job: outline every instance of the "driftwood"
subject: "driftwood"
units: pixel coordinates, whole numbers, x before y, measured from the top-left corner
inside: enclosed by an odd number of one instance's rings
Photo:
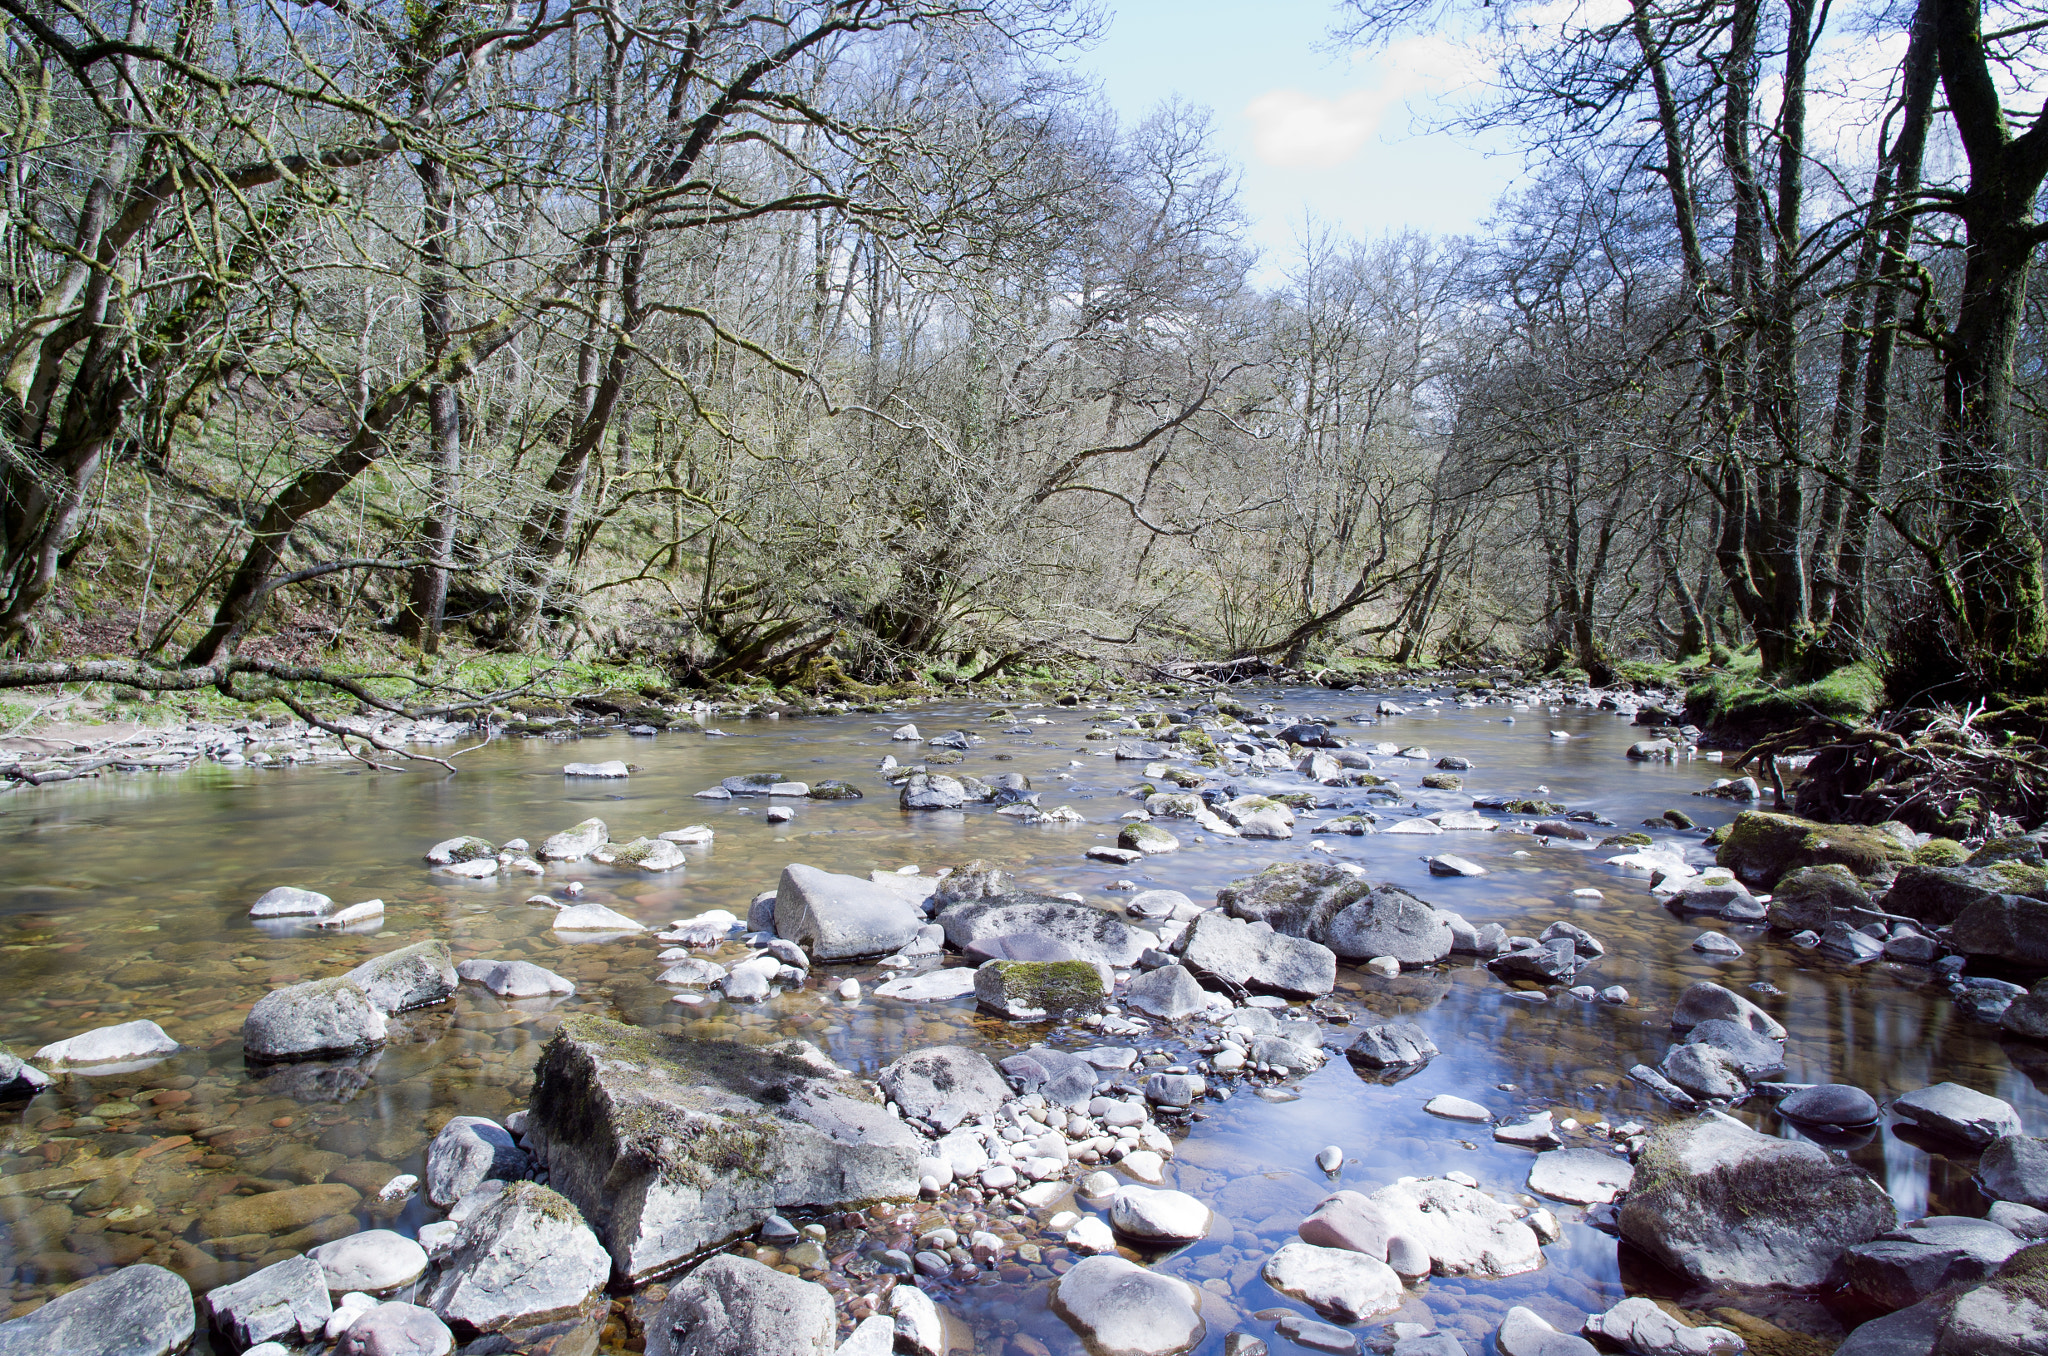
[[[1827,822],[1874,824],[1894,819],[1917,830],[1955,838],[1995,836],[2032,829],[2048,818],[2048,750],[2031,734],[2010,727],[1981,706],[1901,711],[1862,726],[1824,717],[1770,736],[1753,745],[1731,764],[1732,771],[1753,764],[1780,789],[1780,804],[1785,802],[1781,769],[1804,763],[1790,789],[1790,808],[1802,816]]]

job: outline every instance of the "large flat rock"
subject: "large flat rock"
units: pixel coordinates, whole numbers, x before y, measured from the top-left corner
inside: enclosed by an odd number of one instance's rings
[[[551,1185],[580,1208],[613,1257],[615,1275],[636,1283],[753,1230],[772,1211],[916,1197],[924,1140],[808,1043],[789,1041],[766,1046],[674,1039],[581,1013],[565,1020],[538,1062],[525,1145],[547,1168]]]
[[[777,936],[797,943],[817,961],[843,961],[890,954],[908,943],[926,923],[922,910],[898,890],[854,876],[830,873],[803,864],[790,864],[781,875],[774,903],[774,926]]]
[[[1052,896],[1007,892],[993,897],[959,900],[944,907],[936,919],[945,930],[947,944],[963,950],[999,938],[1029,937],[1066,943],[1080,957],[1119,967],[1132,966],[1152,940],[1151,935],[1132,928],[1112,912]]]

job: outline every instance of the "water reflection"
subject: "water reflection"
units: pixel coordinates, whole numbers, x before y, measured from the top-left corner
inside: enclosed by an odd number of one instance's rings
[[[564,1012],[595,1011],[660,1030],[762,1041],[800,1035],[864,1075],[920,1044],[1100,1043],[1095,1032],[1012,1027],[957,1003],[840,1002],[832,993],[849,976],[869,990],[891,972],[873,966],[819,967],[808,986],[756,1007],[674,1004],[652,934],[559,934],[539,894],[605,905],[654,930],[715,908],[741,914],[791,860],[846,873],[988,859],[1032,887],[1115,904],[1121,882],[1198,897],[1274,862],[1334,858],[1512,935],[1568,920],[1599,937],[1607,952],[1580,981],[1630,990],[1626,1006],[1513,991],[1478,966],[1385,977],[1342,966],[1326,1042],[1347,1045],[1360,1022],[1396,1016],[1422,1024],[1442,1053],[1422,1067],[1372,1072],[1336,1058],[1281,1097],[1246,1095],[1206,1106],[1169,1167],[1167,1185],[1196,1193],[1218,1212],[1216,1233],[1157,1262],[1202,1289],[1210,1353],[1245,1315],[1285,1304],[1257,1277],[1261,1263],[1326,1192],[1456,1169],[1508,1197],[1522,1192],[1532,1153],[1421,1111],[1430,1096],[1455,1092],[1506,1116],[1550,1109],[1559,1120],[1656,1123],[1675,1114],[1623,1076],[1629,1066],[1662,1058],[1674,996],[1697,978],[1781,990],[1758,1000],[1790,1028],[1787,1080],[1854,1082],[1882,1101],[1947,1078],[2010,1100],[2040,1130],[2048,1054],[1961,1019],[1922,969],[1886,962],[1855,968],[1746,929],[1678,918],[1596,846],[1505,832],[1317,838],[1307,815],[1291,841],[1221,840],[1173,826],[1184,850],[1119,868],[1081,855],[1114,837],[1143,764],[1114,762],[1086,732],[1109,712],[1048,708],[1030,735],[1006,735],[981,706],[906,712],[929,734],[962,727],[985,738],[954,770],[1024,773],[1044,806],[1073,805],[1089,823],[1022,825],[989,809],[905,815],[875,767],[921,751],[888,738],[901,716],[724,721],[732,738],[668,735],[606,747],[643,768],[621,787],[563,779],[582,741],[509,739],[465,755],[460,776],[207,766],[177,776],[113,775],[0,797],[0,1035],[18,1052],[119,1020],[154,1019],[187,1048],[144,1070],[65,1079],[9,1118],[5,1257],[18,1305],[111,1265],[160,1260],[202,1286],[246,1273],[304,1238],[209,1239],[202,1220],[236,1193],[300,1182],[348,1183],[364,1193],[353,1218],[410,1232],[432,1217],[416,1204],[394,1215],[369,1201],[383,1176],[418,1171],[428,1139],[453,1114],[502,1117],[524,1105],[537,1053]],[[1731,818],[1732,806],[1695,797],[1718,765],[1630,763],[1621,754],[1636,732],[1612,714],[1569,709],[1506,726],[1499,709],[1430,708],[1362,729],[1376,694],[1264,693],[1296,715],[1328,715],[1344,734],[1471,758],[1461,792],[1420,790],[1421,764],[1399,770],[1408,812],[1469,808],[1474,796],[1542,794],[1683,846],[1701,838],[1664,827],[1662,811],[1681,808],[1705,829]],[[237,1032],[261,994],[433,936],[462,958],[529,960],[576,982],[574,997],[504,1002],[469,984],[447,1006],[395,1018],[390,1046],[356,1059],[279,1067],[244,1064]],[[1431,1281],[1396,1318],[1444,1322],[1477,1348],[1510,1304],[1526,1304],[1563,1326],[1633,1290],[1683,1297],[1685,1289],[1558,1206],[1566,1231],[1541,1271],[1503,1281]],[[469,881],[429,872],[420,856],[433,841],[466,833],[533,842],[595,814],[619,840],[703,823],[715,831],[678,872],[644,876],[587,863],[550,865],[545,876]],[[1841,1149],[1886,1183],[1905,1213],[1983,1213],[1969,1166],[1884,1127]],[[947,1301],[980,1350],[1079,1350],[1034,1275],[967,1287]],[[695,798],[727,776],[771,770],[854,783],[865,799],[798,802],[788,823],[767,824],[761,802]],[[383,898],[382,924],[337,932],[247,919],[249,903],[277,884],[316,889],[343,903]],[[1488,868],[1481,878],[1433,878],[1422,857],[1448,850]],[[1720,960],[1690,948],[1706,926],[1736,938],[1745,954]],[[1786,1301],[1777,1317],[1826,1332],[1835,1319],[1805,1301]],[[1759,1100],[1736,1113],[1769,1133],[1795,1133]],[[1348,1156],[1335,1178],[1314,1168],[1316,1151],[1335,1141]],[[1327,793],[1331,813],[1386,803],[1350,790]]]

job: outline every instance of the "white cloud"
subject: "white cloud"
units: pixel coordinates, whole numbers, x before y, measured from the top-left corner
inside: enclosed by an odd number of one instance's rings
[[[1412,95],[1467,84],[1491,71],[1491,66],[1473,47],[1438,35],[1407,38],[1390,46],[1379,63],[1383,78],[1376,87],[1325,97],[1290,88],[1274,89],[1253,99],[1243,110],[1252,123],[1252,152],[1262,163],[1281,168],[1332,169],[1353,157],[1379,129],[1388,111],[1404,104]]]

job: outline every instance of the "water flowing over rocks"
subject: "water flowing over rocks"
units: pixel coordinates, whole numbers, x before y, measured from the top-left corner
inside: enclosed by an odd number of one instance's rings
[[[548,1171],[551,1184],[583,1211],[607,1246],[616,1275],[628,1280],[653,1273],[749,1232],[762,1215],[778,1207],[916,1196],[922,1145],[917,1135],[808,1044],[794,1041],[759,1047],[722,1042],[673,1040],[591,1015],[566,1018],[540,1057],[526,1144]]]
[[[1620,1210],[1621,1235],[1672,1269],[1702,1284],[1812,1288],[1821,1285],[1843,1251],[1897,1226],[1897,1211],[1889,1196],[1861,1170],[1809,1143],[1765,1136],[1732,1119],[1711,1115],[1654,1130],[1637,1161],[1634,1183]]]

